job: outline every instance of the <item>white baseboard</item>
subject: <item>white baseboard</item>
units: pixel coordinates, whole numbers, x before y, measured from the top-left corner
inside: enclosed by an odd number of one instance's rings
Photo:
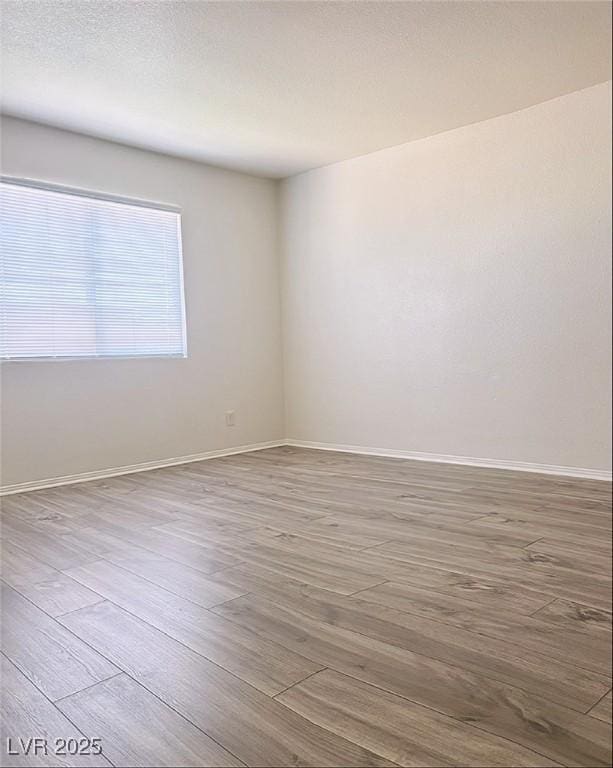
[[[107,478],[221,457],[276,447],[289,446],[331,451],[407,459],[412,460],[522,471],[598,480],[611,482],[612,475],[610,471],[602,470],[521,462],[427,453],[392,449],[384,449],[361,446],[303,441],[289,438],[281,440],[256,443],[185,456],[165,459],[52,478],[9,485],[0,487],[0,496],[8,495]]]
[[[391,457],[430,462],[455,464],[471,466],[538,473],[599,480],[612,482],[612,471],[513,461],[427,453],[392,449],[384,449],[361,446],[313,442],[288,438],[284,443],[289,446],[386,457]]]
[[[285,439],[245,445],[185,456],[147,462],[58,477],[9,485],[0,487],[0,496],[8,495],[30,491],[103,479],[116,476],[140,472],[210,459],[286,445]]]

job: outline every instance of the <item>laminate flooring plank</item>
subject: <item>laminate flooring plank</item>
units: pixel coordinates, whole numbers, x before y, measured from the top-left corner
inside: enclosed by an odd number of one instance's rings
[[[90,553],[96,553],[96,560],[108,552],[118,552],[123,549],[139,548],[144,551],[141,556],[145,558],[147,551],[157,557],[163,557],[180,562],[204,573],[211,573],[240,563],[238,559],[223,551],[213,541],[206,544],[174,536],[162,526],[137,529],[125,529],[115,523],[94,516],[88,522],[87,526],[76,530],[75,534],[61,537],[67,541],[73,542],[82,548],[87,548]]]
[[[132,538],[123,536],[121,531],[117,527],[104,524],[100,526],[80,528],[76,533],[62,536],[66,541],[76,543],[95,555],[92,561],[98,560],[110,553],[119,555],[125,551],[127,557],[131,555],[156,561],[165,558],[158,553],[144,548],[132,543]]]
[[[314,521],[330,515],[342,515],[360,519],[386,519],[390,520],[419,517],[453,524],[459,521],[469,521],[490,511],[489,507],[480,511],[455,503],[449,502],[442,504],[435,500],[396,498],[384,502],[374,493],[369,499],[348,490],[341,492],[331,483],[320,484],[321,488],[317,494],[313,494],[313,481],[298,484],[294,481],[282,487],[271,484],[267,494],[266,503],[277,505],[287,514],[287,510],[302,510],[306,520]],[[231,493],[236,498],[249,494],[244,485],[229,492],[225,489],[219,492],[226,494]],[[305,511],[311,513],[306,516]]]
[[[460,541],[453,543],[416,538],[411,540],[393,540],[369,549],[371,552],[402,560],[406,556],[410,558],[416,556],[458,564],[462,567],[471,565],[471,561],[478,558],[477,566],[485,570],[495,570],[513,577],[534,577],[537,581],[543,577],[553,581],[558,579],[562,584],[572,580],[584,579],[587,583],[587,576],[597,581],[610,582],[606,575],[607,559],[596,556],[589,558],[550,555],[531,548],[526,549],[499,545],[492,541],[487,545],[486,551],[472,542]]]
[[[556,626],[538,618],[538,612],[532,616],[507,616],[501,612],[491,610],[483,611],[467,610],[465,605],[453,598],[406,584],[390,582],[359,593],[356,597],[411,614],[419,615],[469,630],[474,633],[511,642],[529,652],[539,653],[569,664],[573,664],[582,668],[608,675],[611,669],[611,639],[600,633],[588,635],[574,628]]]
[[[103,505],[106,500],[98,497],[92,483],[88,483],[84,488],[78,488],[72,485],[70,494],[67,498],[65,487],[48,488],[27,493],[13,494],[3,498],[3,510],[11,514],[21,515],[25,519],[33,521],[49,522],[54,519],[63,520],[76,520],[85,512],[90,511]]]
[[[476,609],[477,604],[484,611],[508,612],[529,615],[551,602],[555,597],[548,593],[515,585],[511,580],[503,581],[495,578],[475,577],[465,573],[412,563],[405,563],[402,567],[390,572],[386,566],[380,566],[389,577],[388,583],[397,579],[398,588],[404,585],[407,589],[421,590],[421,595],[434,592],[433,603],[436,610],[455,612],[469,608],[464,601],[470,600],[470,609]],[[441,601],[445,596],[449,600]]]
[[[2,626],[2,651],[50,700],[56,700],[116,674],[118,670],[108,661],[74,636],[58,623],[11,588],[5,585],[2,590],[2,608],[4,619]]]
[[[58,571],[29,554],[27,551],[3,538],[1,545],[2,560],[1,571],[3,580],[12,586],[17,587],[50,579],[58,575]]]
[[[290,520],[296,522],[307,521],[321,517],[324,513],[296,503],[293,495],[286,496],[283,492],[279,496],[271,495],[276,485],[269,479],[262,483],[257,476],[250,475],[247,480],[237,479],[236,471],[229,474],[225,471],[221,474],[213,472],[213,482],[207,475],[207,485],[199,496],[191,496],[192,505],[211,517],[224,515],[227,519],[245,526],[252,527],[275,521],[286,522]],[[189,516],[195,510],[191,509]]]
[[[475,578],[463,574],[412,565],[408,574],[413,583],[388,581],[374,587],[355,593],[360,598],[418,615],[443,621],[458,614],[479,616],[490,615],[503,619],[511,614],[519,616],[532,616],[556,599],[550,595],[515,588],[507,583]],[[228,569],[230,574],[242,567],[238,565],[236,569]]]
[[[464,495],[492,504],[512,506],[520,506],[534,516],[542,516],[550,521],[563,522],[579,522],[586,525],[609,529],[610,525],[609,516],[611,509],[610,499],[584,498],[551,492],[547,493],[533,492],[518,484],[514,487],[503,488],[490,486],[485,482],[478,485],[464,490]]]
[[[34,505],[27,503],[20,507],[9,507],[5,500],[2,504],[3,524],[10,528],[19,530],[22,524],[26,524],[30,530],[42,533],[60,534],[71,530],[74,521],[72,517],[58,510],[49,509],[47,505],[38,504]],[[17,499],[22,495],[17,494]]]
[[[161,531],[151,528],[145,531],[140,531],[130,542],[143,548],[148,549],[171,559],[176,560],[205,573],[211,573],[238,564],[241,560],[221,551],[218,547],[212,546],[208,547],[198,543],[182,540]]]
[[[176,513],[152,506],[146,496],[140,496],[134,492],[127,495],[114,497],[106,504],[94,510],[92,514],[112,524],[119,524],[125,528],[136,530],[172,521],[178,517]],[[81,521],[89,524],[90,514],[82,516]]]
[[[611,687],[610,677],[585,670],[551,659],[544,655],[528,654],[520,647],[508,641],[486,637],[463,629],[405,613],[354,597],[348,598],[332,592],[303,585],[298,587],[284,585],[280,588],[270,587],[264,593],[264,597],[274,603],[301,614],[319,624],[342,628],[395,647],[404,649],[520,688],[525,691],[584,713],[593,706]],[[221,615],[231,614],[234,603],[230,602],[213,610]]]
[[[240,589],[228,585],[182,563],[164,557],[155,553],[135,547],[127,546],[103,553],[103,558],[138,576],[177,595],[201,606],[207,608],[245,594],[251,590],[247,587]]]
[[[57,754],[55,739],[80,739],[84,736],[12,663],[2,656],[1,665],[2,692],[0,709],[1,757],[1,765],[10,768],[19,768],[29,766],[63,766],[78,767],[111,765],[103,755],[85,755],[73,756]],[[40,748],[35,755],[33,744],[26,755],[27,742],[29,738],[47,740],[47,755],[43,754]]]
[[[590,550],[590,556],[596,556],[601,563],[605,560],[611,558],[612,551],[611,536],[601,536],[598,541],[591,539],[587,540],[581,537],[575,537],[571,540],[561,539],[555,539],[545,536],[527,546],[526,549],[536,551],[555,556],[572,556],[581,558],[585,556],[586,551]]]
[[[560,764],[512,742],[477,729],[470,724],[459,721],[332,670],[324,670],[278,695],[276,699],[306,718],[400,765],[418,768],[440,768],[446,766],[469,766],[484,768],[519,766],[552,766]]]
[[[351,594],[387,580],[409,581],[439,587],[444,591],[454,589],[457,594],[470,593],[471,599],[478,599],[490,604],[494,603],[501,606],[505,601],[510,608],[531,612],[551,601],[556,595],[549,592],[540,592],[514,584],[510,578],[503,582],[493,576],[462,573],[435,561],[413,562],[400,558],[386,557],[377,547],[357,552],[346,552],[330,546],[318,545],[303,539],[288,541],[270,538],[268,544],[254,543],[228,548],[241,560],[250,565],[258,565],[299,581],[346,594]]]
[[[270,519],[271,507],[277,505],[283,510],[286,517],[289,510],[293,508],[300,519],[311,519],[315,517],[342,511],[360,515],[380,517],[384,513],[427,513],[441,510],[440,498],[435,504],[432,499],[421,496],[415,498],[402,486],[403,493],[389,494],[383,498],[386,488],[381,482],[372,483],[370,493],[356,492],[356,478],[349,476],[311,473],[285,469],[276,470],[274,479],[271,475],[263,482],[253,473],[241,476],[229,469],[215,470],[208,466],[205,479],[209,485],[211,475],[218,477],[212,484],[211,492],[215,499],[226,499],[244,503],[248,499],[250,509],[254,502],[264,502],[266,506],[258,508]],[[484,505],[482,510],[469,509],[459,506],[453,496],[449,495],[446,500],[456,519],[472,519],[491,510],[491,505]]]
[[[578,538],[598,551],[603,548],[603,542],[610,541],[610,532],[594,526],[588,526],[581,522],[580,513],[575,520],[558,522],[550,517],[538,516],[522,511],[517,513],[507,510],[494,512],[490,510],[483,515],[467,522],[467,527],[488,531],[502,533],[506,532],[531,537],[535,540],[540,539],[546,539],[555,535],[556,540],[571,543],[576,542]]]
[[[600,700],[589,712],[590,715],[603,721],[610,724],[613,723],[612,706],[613,701],[612,698],[613,694],[610,690],[607,695]]]
[[[3,535],[9,542],[18,546],[26,551],[29,555],[54,568],[59,570],[82,564],[93,560],[90,553],[76,546],[68,546],[59,534],[52,534],[40,533],[27,524],[20,524],[19,528],[8,526],[4,520],[3,525]]]
[[[212,739],[146,689],[123,673],[59,701],[56,706],[83,732],[100,738],[106,756],[117,766],[152,768],[159,766],[211,766],[216,767],[245,765]]]
[[[216,493],[197,497],[188,504],[184,504],[177,510],[177,520],[155,526],[162,528],[175,524],[190,523],[198,526],[198,530],[210,536],[213,543],[218,537],[230,535],[239,535],[263,524],[268,518],[253,518],[249,513],[249,508],[245,501],[240,504],[229,504],[218,498]]]
[[[412,701],[522,745],[557,762],[568,762],[580,766],[608,766],[611,758],[610,734],[604,723],[580,713],[483,676],[364,636],[342,628],[326,626],[299,613],[250,594],[219,606],[214,610],[251,630],[290,648],[295,649],[322,665],[404,697]]]
[[[303,582],[267,568],[251,564],[245,564],[227,569],[212,576],[216,581],[243,591],[244,595],[251,593],[266,595],[270,589],[299,588],[307,586]],[[218,606],[211,606],[212,610]]]
[[[610,636],[612,628],[612,614],[586,605],[565,600],[557,599],[532,614],[533,616],[543,621],[552,622],[564,627],[589,631],[605,632]]]
[[[385,525],[380,526],[381,533],[378,541],[372,541],[361,546],[348,544],[348,539],[340,535],[336,537],[323,535],[306,526],[294,532],[291,527],[265,526],[249,532],[240,538],[249,540],[253,543],[260,543],[286,546],[291,548],[308,550],[318,547],[323,551],[333,555],[333,551],[329,547],[360,551],[369,550],[390,541],[390,537],[384,537]],[[448,543],[453,542],[458,545],[463,543],[481,547],[487,552],[496,542],[493,536],[489,542],[483,539],[467,537],[453,531],[446,531],[439,534],[434,526],[424,527],[407,520],[405,526],[405,535],[413,542],[425,541],[429,543],[440,540]],[[356,530],[352,538],[363,541],[367,538]],[[235,546],[239,542],[226,539],[226,545]],[[516,541],[522,544],[526,542],[525,537]]]
[[[264,541],[268,538],[278,538],[282,541],[288,542],[305,539],[318,543],[343,549],[358,550],[384,543],[389,540],[385,533],[367,533],[355,525],[351,531],[348,526],[342,528],[335,522],[324,524],[327,518],[322,518],[308,523],[298,524],[275,524],[261,528],[254,532],[257,540]]]
[[[251,543],[233,548],[237,561],[243,561],[263,567],[287,577],[344,594],[349,594],[378,584],[385,580],[385,577],[368,568],[368,564],[363,563],[360,552],[344,552],[335,547],[330,547],[331,551],[322,556],[319,551],[309,555],[303,554],[299,555],[291,548],[283,547],[280,541],[269,544]],[[318,545],[320,551],[322,545]]]
[[[102,600],[101,596],[85,587],[59,571],[50,578],[33,583],[15,587],[17,591],[49,615],[53,617],[93,604]]]
[[[273,695],[320,669],[320,665],[273,642],[266,641],[245,629],[240,630],[229,621],[207,610],[106,561],[100,561],[67,572],[72,578],[165,633],[267,694]]]
[[[406,542],[391,542],[377,547],[368,551],[388,559],[456,570],[478,577],[483,576],[487,578],[506,577],[519,586],[532,587],[569,600],[589,603],[606,610],[611,607],[611,580],[608,576],[595,572],[578,572],[568,568],[558,567],[536,556],[528,557],[522,562],[508,562],[508,553],[493,553],[489,558],[483,553],[479,554],[472,549],[440,544],[430,546],[420,543],[410,544]],[[514,552],[526,552],[526,550],[514,550]]]
[[[69,614],[59,619],[72,631],[110,659],[125,672],[247,765],[264,768],[268,766],[371,766],[392,765],[388,761],[312,723],[161,632],[110,603],[104,602]]]
[[[273,522],[309,522],[320,518],[329,513],[326,503],[314,503],[310,498],[307,504],[288,489],[279,488],[278,484],[271,480],[254,488],[251,477],[249,483],[230,480],[221,482],[209,490],[207,494],[198,504],[209,512],[223,513],[244,524],[254,527]]]
[[[226,527],[211,528],[206,520],[198,520],[195,515],[189,519],[185,519],[153,528],[152,530],[182,540],[207,547],[216,546],[235,546],[239,543],[250,543],[254,531],[259,529],[230,529]]]
[[[484,545],[497,544],[505,544],[509,546],[523,547],[535,541],[530,535],[483,530],[462,523],[452,522],[451,518],[433,515],[396,518],[382,517],[378,519],[363,518],[358,520],[348,515],[335,515],[311,522],[301,527],[297,532],[314,538],[317,534],[323,541],[350,540],[355,539],[356,547],[362,549],[392,540],[413,540],[421,538],[461,543],[463,541],[476,544],[482,541]],[[296,531],[296,526],[289,526],[290,531]]]
[[[228,480],[217,480],[212,485],[207,481],[207,492],[194,505],[205,509],[207,513],[221,514],[218,506],[219,502],[230,501],[234,503],[232,519],[253,527],[272,522],[287,522],[307,523],[321,518],[330,513],[328,503],[310,501],[305,503],[290,491],[279,487],[279,482],[270,477],[266,483],[260,483],[256,489],[246,481],[237,482],[235,476],[230,475]],[[253,515],[251,511],[253,502],[266,505],[265,509]],[[228,514],[227,506],[223,513]],[[240,501],[240,507],[235,506]]]

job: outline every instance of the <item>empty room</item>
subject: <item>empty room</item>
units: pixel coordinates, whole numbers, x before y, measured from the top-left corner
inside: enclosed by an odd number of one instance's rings
[[[612,766],[611,415],[611,3],[598,1],[81,0],[0,0],[2,86],[0,212],[1,766],[225,767],[592,768]]]

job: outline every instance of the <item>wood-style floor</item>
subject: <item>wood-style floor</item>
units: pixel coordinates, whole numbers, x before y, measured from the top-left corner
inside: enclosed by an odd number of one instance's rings
[[[6,497],[3,501],[3,760],[5,765],[224,766],[608,766],[611,761],[611,485],[603,482],[287,448],[278,448],[100,481]],[[55,739],[101,739],[102,756],[64,757],[52,754]],[[47,756],[23,755],[29,738],[47,739]]]

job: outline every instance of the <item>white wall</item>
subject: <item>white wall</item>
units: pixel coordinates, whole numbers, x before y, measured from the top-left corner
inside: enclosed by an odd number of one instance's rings
[[[283,437],[282,378],[275,183],[7,118],[2,121],[2,167],[3,173],[177,204],[183,208],[183,242],[189,358],[5,363],[2,367],[2,485],[6,485],[203,452]],[[236,409],[236,427],[225,427],[224,411]]]
[[[519,112],[302,174],[283,183],[283,306],[287,436],[299,440],[606,470],[610,461],[610,83],[596,86]]]

